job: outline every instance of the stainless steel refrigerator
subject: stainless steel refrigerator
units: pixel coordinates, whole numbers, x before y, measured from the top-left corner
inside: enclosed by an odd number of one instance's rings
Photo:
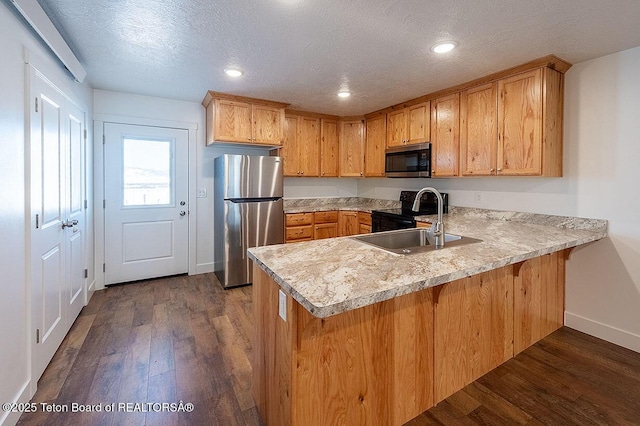
[[[283,185],[283,165],[281,157],[238,155],[223,155],[214,159],[214,249],[215,273],[224,288],[228,288],[252,283],[252,266],[246,254],[247,248],[284,243]]]

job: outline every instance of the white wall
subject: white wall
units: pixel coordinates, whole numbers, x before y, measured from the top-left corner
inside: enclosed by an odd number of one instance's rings
[[[189,123],[197,124],[197,135],[190,148],[196,150],[196,163],[189,166],[196,169],[196,188],[206,190],[206,198],[197,198],[195,208],[190,208],[192,221],[195,217],[197,231],[195,241],[190,241],[190,245],[195,245],[196,259],[196,273],[213,272],[213,243],[214,239],[213,218],[213,160],[218,156],[226,153],[237,154],[268,155],[268,150],[256,148],[237,147],[228,145],[218,146],[205,146],[206,123],[205,118],[205,110],[200,103],[180,101],[99,90],[94,90],[94,112],[96,117],[107,115],[111,116],[115,115],[125,117]],[[101,182],[96,178],[96,183],[101,186]]]
[[[358,196],[397,199],[400,189],[415,189],[429,185],[450,193],[450,205],[609,219],[609,238],[574,250],[567,265],[566,323],[570,326],[640,352],[640,192],[637,187],[640,180],[640,80],[640,47],[574,65],[565,76],[564,178],[481,178],[459,179],[367,179],[358,181]]]
[[[91,107],[91,92],[88,86],[75,83],[41,43],[24,25],[11,6],[4,2],[0,2],[0,122],[0,239],[0,335],[0,402],[29,401],[30,361],[28,339],[30,335],[29,288],[26,279],[27,257],[26,225],[25,146],[25,76],[24,49],[28,50],[31,62],[63,89],[79,98],[87,107]],[[19,414],[0,412],[0,424],[7,425],[15,423]]]

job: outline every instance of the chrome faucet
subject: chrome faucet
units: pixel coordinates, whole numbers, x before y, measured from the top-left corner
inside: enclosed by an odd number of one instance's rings
[[[433,187],[426,187],[419,190],[415,198],[412,209],[415,212],[419,211],[420,201],[422,195],[426,192],[431,192],[435,194],[437,198],[437,221],[433,223],[428,232],[433,236],[435,241],[434,244],[435,248],[440,248],[444,247],[444,242],[445,236],[443,218],[443,199],[441,194]]]

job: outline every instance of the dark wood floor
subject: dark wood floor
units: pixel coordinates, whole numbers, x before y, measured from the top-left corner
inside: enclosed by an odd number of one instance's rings
[[[93,404],[165,402],[194,404],[193,412],[139,412],[47,413],[24,414],[18,423],[24,425],[260,425],[251,395],[251,369],[250,362],[252,323],[251,287],[223,290],[212,273],[189,277],[174,277],[114,287],[96,293],[82,312],[42,377],[34,401],[60,404],[70,407],[72,403]],[[408,425],[640,425],[640,354],[627,350],[567,328],[563,328],[411,421]]]

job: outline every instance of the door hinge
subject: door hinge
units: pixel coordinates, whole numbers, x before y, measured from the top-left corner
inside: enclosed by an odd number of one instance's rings
[[[39,227],[39,214],[36,214],[35,220],[36,224],[36,229],[40,228]]]
[[[106,272],[106,263],[103,263],[103,272]]]
[[[106,207],[106,201],[107,200],[103,199],[103,209],[107,208]]]
[[[87,138],[87,131],[88,130],[84,129],[84,139],[86,142]]]
[[[103,145],[105,145],[105,141],[106,139],[104,133],[102,136]]]
[[[88,269],[84,269],[84,278],[88,278]]]
[[[84,209],[87,209],[88,207],[88,201],[86,200],[84,200]]]
[[[38,99],[36,96],[35,101],[35,111],[37,114],[38,110]]]
[[[36,329],[36,343],[40,343],[40,330],[38,329]]]

